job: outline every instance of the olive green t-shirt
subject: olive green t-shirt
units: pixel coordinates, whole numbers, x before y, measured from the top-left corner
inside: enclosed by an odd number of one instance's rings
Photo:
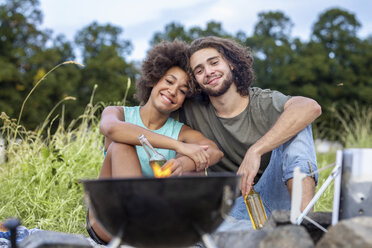
[[[291,97],[278,92],[266,89],[265,90],[255,87],[251,87],[249,93],[249,103],[246,109],[238,115],[232,118],[226,118],[218,117],[212,104],[208,102],[202,102],[195,100],[187,100],[180,111],[179,114],[180,121],[185,123],[192,128],[200,131],[205,136],[215,142],[220,149],[224,152],[224,156],[219,163],[209,168],[212,171],[225,171],[236,172],[242,161],[248,148],[264,135],[274,124],[283,111],[285,102]],[[262,156],[260,168],[255,181],[258,180],[270,161],[271,151]]]

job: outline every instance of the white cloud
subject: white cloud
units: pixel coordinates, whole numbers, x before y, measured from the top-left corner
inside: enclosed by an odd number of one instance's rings
[[[41,6],[44,17],[44,26],[53,30],[57,33],[64,33],[71,41],[76,32],[92,22],[97,21],[101,24],[111,23],[124,29],[124,38],[131,40],[135,48],[129,59],[142,59],[149,47],[149,42],[155,32],[164,30],[165,25],[171,22],[178,22],[186,27],[197,26],[204,28],[207,22],[213,20],[222,23],[224,29],[228,32],[234,34],[240,29],[248,35],[252,35],[254,26],[258,20],[257,13],[265,11],[282,11],[289,17],[294,24],[292,36],[299,37],[304,40],[308,39],[314,22],[318,19],[318,15],[330,7],[340,7],[355,14],[363,26],[360,33],[364,37],[371,33],[372,19],[370,13],[372,6],[372,0],[330,0],[326,1],[320,0],[307,1],[289,0],[263,0],[259,1],[237,0],[190,0],[186,1],[158,0],[140,0],[130,1],[108,0],[103,1],[95,0],[41,0]]]
[[[151,1],[145,0],[129,1],[107,0],[103,1],[81,0],[42,0],[41,3],[42,8],[48,10],[48,13],[45,13],[45,22],[52,24],[61,23],[61,17],[64,16],[63,22],[68,25],[69,24],[89,22],[95,20],[102,22],[106,22],[121,23],[129,26],[161,17],[162,11],[167,10],[185,8],[204,1],[203,0],[171,1],[163,0]]]

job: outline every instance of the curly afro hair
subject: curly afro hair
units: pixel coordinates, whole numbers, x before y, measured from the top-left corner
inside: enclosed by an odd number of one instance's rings
[[[147,56],[143,62],[141,70],[141,74],[136,83],[136,91],[135,98],[139,101],[141,105],[145,104],[148,100],[150,96],[153,87],[165,74],[169,69],[176,66],[179,67],[187,73],[189,66],[187,54],[188,45],[184,42],[180,41],[176,39],[172,42],[167,41],[163,41],[157,44],[148,52]],[[191,81],[189,81],[188,84],[189,88],[189,92],[188,96],[190,96],[190,92],[193,92],[192,87]],[[188,74],[189,78],[191,79],[190,74]]]
[[[210,36],[196,39],[192,42],[188,51],[188,56],[190,57],[199,50],[206,48],[214,48],[233,66],[234,70],[232,71],[234,79],[234,82],[240,95],[245,96],[249,95],[249,88],[253,83],[255,79],[253,68],[253,57],[247,47],[244,47],[233,40],[229,39]],[[196,81],[195,83],[198,92],[200,93],[201,90]],[[195,82],[195,79],[196,78],[192,77]]]

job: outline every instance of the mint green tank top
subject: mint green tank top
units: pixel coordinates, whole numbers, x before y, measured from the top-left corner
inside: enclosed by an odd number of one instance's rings
[[[160,128],[156,130],[150,130],[155,133],[170,137],[177,140],[182,127],[183,123],[177,121],[170,117],[169,117],[165,124]],[[148,130],[148,128],[144,125],[140,116],[140,106],[136,106],[132,107],[123,106],[124,110],[125,121],[139,126]],[[148,177],[154,177],[153,172],[149,164],[149,160],[147,155],[142,146],[136,146],[136,150],[138,155],[142,170],[142,175]],[[175,157],[177,153],[173,150],[163,149],[154,148],[168,160]]]

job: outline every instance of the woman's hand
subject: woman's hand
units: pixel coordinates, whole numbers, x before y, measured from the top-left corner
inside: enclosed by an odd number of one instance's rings
[[[179,176],[183,175],[184,171],[184,169],[182,163],[179,159],[169,159],[163,166],[164,169],[170,168],[171,170],[171,175],[169,176]]]
[[[180,141],[180,145],[176,152],[182,154],[191,158],[195,163],[195,168],[197,172],[206,168],[210,165],[210,157],[208,153],[207,152],[209,146],[205,145],[200,145],[181,142]]]

